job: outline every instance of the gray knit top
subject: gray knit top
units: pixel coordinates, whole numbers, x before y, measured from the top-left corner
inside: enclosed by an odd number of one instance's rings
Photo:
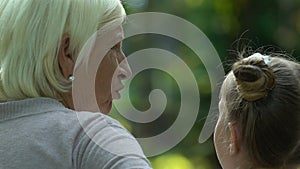
[[[65,108],[61,103],[56,100],[48,98],[28,98],[30,99],[0,103],[0,169],[96,169],[150,169],[151,167],[144,155],[141,148],[133,136],[116,121],[109,117],[100,113],[82,112],[78,112]]]

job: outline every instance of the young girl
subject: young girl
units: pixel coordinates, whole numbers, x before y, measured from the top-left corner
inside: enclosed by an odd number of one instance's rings
[[[277,55],[268,56],[257,53],[252,55],[235,63],[232,67],[232,71],[228,74],[222,86],[220,97],[219,108],[220,113],[214,136],[215,146],[219,161],[224,169],[256,169],[260,168],[277,169],[295,169],[300,163],[300,82],[300,64],[275,56]]]

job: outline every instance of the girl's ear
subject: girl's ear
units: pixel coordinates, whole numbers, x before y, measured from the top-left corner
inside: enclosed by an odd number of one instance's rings
[[[234,124],[230,122],[228,124],[230,135],[229,153],[231,155],[235,155],[239,153],[240,147],[240,142],[239,137],[240,139],[239,131],[236,124]]]
[[[58,56],[58,60],[61,71],[61,72],[66,79],[70,77],[69,76],[73,74],[73,71],[75,63],[74,58],[69,51],[70,45],[70,36],[68,34],[64,34],[62,38],[60,48],[59,46]]]

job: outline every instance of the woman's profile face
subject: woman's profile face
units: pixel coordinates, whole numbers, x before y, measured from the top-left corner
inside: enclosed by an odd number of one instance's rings
[[[118,99],[121,97],[119,91],[123,89],[122,79],[123,80],[125,80],[131,77],[131,71],[130,67],[122,50],[122,44],[123,43],[119,42],[109,50],[101,62],[97,72],[95,84],[95,87],[97,102],[100,109],[101,113],[108,114],[110,111],[112,107],[112,103],[113,99]]]

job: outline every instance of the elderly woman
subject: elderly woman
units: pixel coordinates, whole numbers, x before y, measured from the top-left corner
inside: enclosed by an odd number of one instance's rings
[[[122,89],[122,80],[129,78],[131,72],[121,48],[121,38],[114,38],[114,35],[110,36],[113,40],[104,38],[97,48],[104,54],[99,67],[96,71],[95,80],[96,101],[102,113],[82,112],[77,111],[74,96],[78,97],[77,90],[72,90],[75,81],[84,78],[80,68],[83,62],[78,62],[81,50],[89,39],[97,30],[101,30],[108,23],[115,20],[123,20],[125,16],[124,10],[119,0],[8,0],[1,0],[0,5],[0,118],[0,168],[22,168],[27,169],[38,168],[49,169],[69,168],[105,169],[151,168],[138,143],[119,123],[105,115],[110,111],[112,100],[120,97],[118,91]],[[78,104],[81,110],[85,110],[88,106]],[[120,33],[120,28],[119,31],[111,31],[115,34]],[[106,49],[104,44],[110,48]],[[84,59],[83,54],[80,59]]]

